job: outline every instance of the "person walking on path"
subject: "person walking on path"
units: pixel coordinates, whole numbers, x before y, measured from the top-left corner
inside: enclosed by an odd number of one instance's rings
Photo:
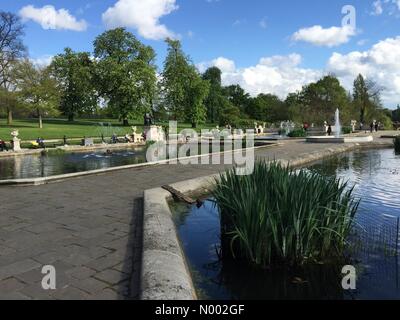
[[[332,128],[330,124],[329,123],[327,131],[329,137],[330,135],[331,137],[332,132]]]

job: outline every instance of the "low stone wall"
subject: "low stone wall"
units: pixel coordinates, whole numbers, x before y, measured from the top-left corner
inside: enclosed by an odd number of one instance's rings
[[[145,191],[144,196],[143,241],[142,264],[141,289],[141,300],[190,300],[197,299],[190,272],[186,263],[186,259],[177,236],[176,230],[168,203],[171,198],[171,194],[160,188]],[[212,177],[205,177],[174,184],[173,187],[186,193],[204,188],[212,183]]]

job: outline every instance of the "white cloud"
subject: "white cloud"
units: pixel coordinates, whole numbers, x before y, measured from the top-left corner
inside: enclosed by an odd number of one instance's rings
[[[164,25],[160,23],[160,18],[169,14],[178,9],[178,5],[176,5],[176,0],[118,0],[114,6],[107,9],[107,11],[103,13],[102,18],[107,28],[124,27],[131,27],[137,29],[138,33],[146,39],[159,40],[169,37],[174,38],[177,36]]]
[[[292,35],[292,40],[297,41],[301,41],[310,43],[317,46],[323,46],[332,47],[340,45],[349,42],[352,36],[356,35],[356,31],[352,26],[347,25],[340,27],[336,27],[324,28],[321,26],[317,25],[309,28],[303,28],[299,30]]]
[[[274,56],[261,58],[257,65],[244,68],[236,68],[234,61],[221,57],[210,62],[203,63],[199,65],[218,66],[222,72],[222,80],[224,85],[240,84],[246,91],[255,96],[261,93],[271,93],[276,94],[282,98],[286,98],[287,94],[301,89],[303,85],[319,79],[322,75],[322,71],[318,70],[306,69],[299,67],[302,59],[300,55],[296,54],[292,54],[287,56]]]
[[[87,24],[85,20],[78,20],[73,16],[66,9],[62,9],[56,10],[54,6],[50,5],[47,5],[41,8],[37,8],[31,5],[29,5],[22,8],[19,12],[20,16],[25,20],[32,20],[41,25],[43,29],[63,30],[82,31],[87,30]]]
[[[209,68],[214,66],[219,68],[223,73],[230,73],[235,71],[236,69],[235,62],[229,59],[223,57],[219,57],[209,62],[203,62],[196,65],[200,72],[204,72]]]
[[[388,38],[377,43],[368,50],[364,51],[355,51],[345,54],[333,53],[327,62],[326,67],[319,69],[310,69],[301,67],[302,57],[295,53],[289,55],[264,57],[255,65],[242,68],[237,68],[234,61],[221,57],[208,62],[198,63],[199,71],[204,72],[207,67],[216,66],[222,70],[222,80],[224,85],[238,84],[254,96],[260,93],[270,93],[275,94],[282,98],[286,97],[288,93],[301,90],[302,86],[318,80],[323,76],[329,73],[335,74],[346,89],[352,92],[354,79],[360,74],[374,81],[383,88],[381,96],[383,104],[390,107],[400,104],[400,36],[393,38]]]
[[[53,55],[45,55],[35,58],[30,58],[30,61],[35,65],[41,67],[45,67],[49,66],[52,61],[54,57]]]
[[[382,100],[389,105],[394,105],[400,102],[400,36],[394,38],[390,38],[381,41],[376,44],[369,50],[361,52],[356,51],[345,54],[333,53],[327,64],[327,70],[336,74],[346,88],[351,89],[355,77],[360,73],[376,82],[383,87],[382,96]]]

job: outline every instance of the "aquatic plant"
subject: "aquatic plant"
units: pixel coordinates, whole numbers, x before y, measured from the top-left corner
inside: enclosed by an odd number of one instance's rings
[[[398,136],[394,138],[394,144],[395,152],[398,154],[400,154],[400,136]]]
[[[243,259],[253,264],[263,267],[282,264],[296,265],[311,262],[322,262],[339,257],[343,254],[346,244],[346,239],[351,230],[353,221],[359,202],[354,200],[352,195],[353,189],[339,179],[326,177],[314,172],[310,172],[304,169],[296,171],[276,163],[269,164],[260,161],[256,163],[253,174],[246,176],[238,176],[233,168],[216,180],[212,194],[220,211],[221,221],[222,250],[224,255],[229,255],[236,259]]]

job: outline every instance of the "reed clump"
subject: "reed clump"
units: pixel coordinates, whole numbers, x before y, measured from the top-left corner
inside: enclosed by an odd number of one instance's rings
[[[292,265],[299,265],[311,262],[323,262],[333,258],[342,256],[346,245],[346,240],[350,232],[359,203],[353,196],[353,188],[349,188],[347,183],[335,178],[328,178],[304,169],[295,171],[278,163],[268,164],[264,162],[257,162],[253,174],[246,176],[237,175],[234,168],[216,180],[212,194],[220,211],[221,222],[222,249],[226,255],[228,250],[233,258],[244,260],[252,264],[263,267],[285,264]]]

